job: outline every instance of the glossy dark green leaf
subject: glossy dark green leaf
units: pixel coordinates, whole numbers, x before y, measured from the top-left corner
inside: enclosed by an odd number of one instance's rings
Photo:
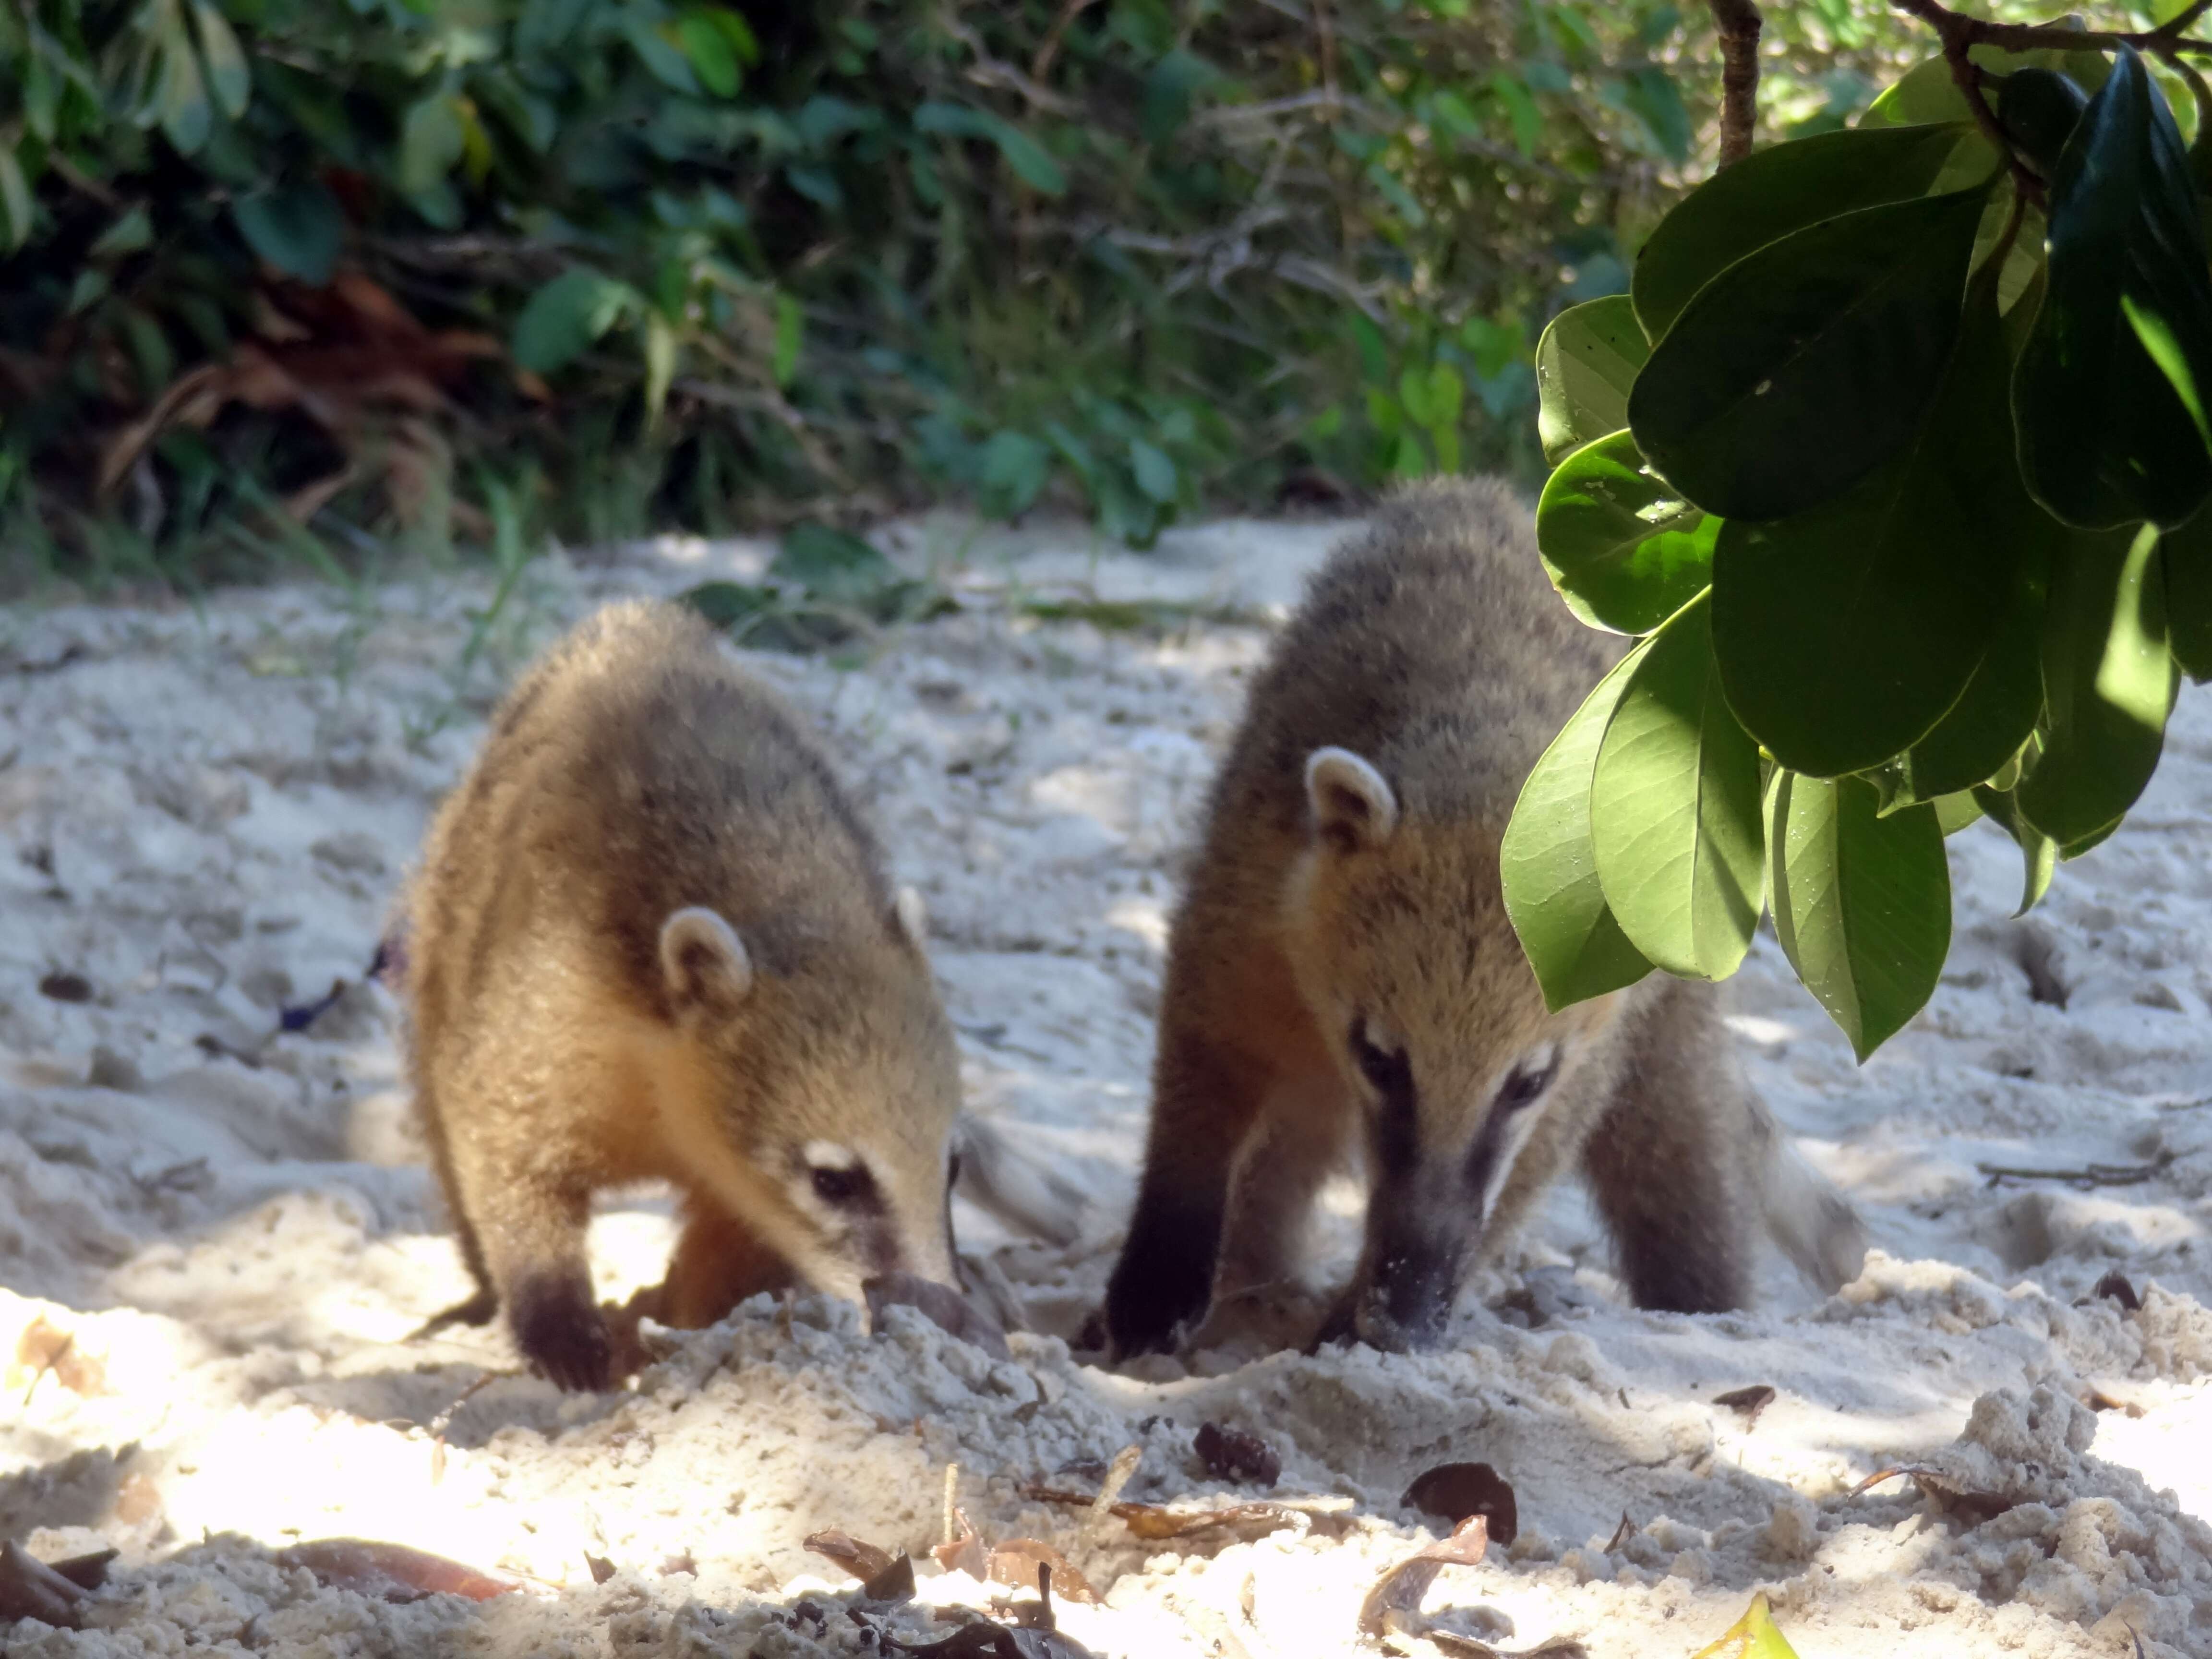
[[[1628,393],[1650,352],[1629,295],[1615,295],[1571,307],[1554,319],[1540,337],[1534,359],[1539,395],[1539,434],[1547,462],[1555,465],[1577,447],[1626,427]]]
[[[1876,98],[1859,120],[1862,128],[1971,120],[1972,113],[1947,59],[1936,56],[1916,65]],[[1983,44],[1969,49],[1972,64],[1990,73],[1984,83],[1984,100],[1994,109],[2001,80],[2026,67],[2063,73],[2086,93],[2094,94],[2106,80],[2110,65],[2102,53],[2088,48],[2061,49],[2043,48],[2016,53]],[[2060,20],[2057,26],[2086,29],[2086,21],[2077,15]]]
[[[2030,824],[2020,812],[2014,792],[1981,786],[1972,791],[1973,798],[1987,817],[2010,835],[2021,850],[2023,860],[2023,880],[2021,901],[2013,915],[2025,915],[2046,894],[2057,862],[2057,845]]]
[[[1747,948],[1761,904],[1761,837],[1758,748],[1728,709],[1712,656],[1708,600],[1701,598],[1674,615],[1641,652],[1599,744],[1590,799],[1592,837],[1603,895],[1623,933],[1643,957],[1670,972],[1692,978],[1721,979],[1734,972]]]
[[[2049,176],[2087,106],[2087,94],[2069,77],[2056,70],[2030,66],[2021,69],[2005,80],[1998,101],[1998,116],[2008,137],[2039,170]]]
[[[2165,586],[2154,526],[2077,534],[2053,569],[2042,653],[2046,712],[2042,750],[2016,789],[2020,811],[2065,855],[2117,824],[2140,795],[2159,762],[2166,723],[2178,690],[2178,674],[2168,648]]]
[[[1785,517],[1830,501],[1901,450],[1920,426],[1955,341],[1966,270],[1987,192],[1979,188],[1857,210],[1798,231],[1743,258],[1701,289],[1639,373],[1629,401],[1629,422],[1644,455],[1694,503],[1727,518],[1754,520]]]
[[[705,90],[716,97],[727,98],[736,95],[742,80],[742,71],[733,45],[705,8],[686,13],[676,21],[677,39],[686,61]]]
[[[2035,726],[2043,707],[2040,650],[2044,578],[2039,562],[2005,614],[1958,699],[1938,723],[1906,754],[1900,764],[1902,789],[1909,799],[1928,800],[1974,787],[1996,775],[2019,750]]]
[[[1950,889],[1942,826],[1933,805],[1921,804],[1881,817],[1875,787],[1862,778],[1808,779],[1784,769],[1778,771],[1767,799],[1767,883],[1778,939],[1800,977],[1850,1042],[1861,1062],[1910,1020],[1933,994],[1947,955],[1951,931]]]
[[[1637,256],[1631,291],[1636,315],[1648,337],[1659,339],[1704,285],[1735,261],[1794,232],[1850,210],[1920,197],[1954,149],[1973,131],[1961,120],[1942,125],[1843,131],[1768,147],[1721,171],[1689,194],[1662,219]]]
[[[1627,634],[1644,634],[1654,629],[1709,585],[1719,522],[1684,501],[1645,465],[1631,433],[1622,430],[1577,449],[1552,474],[1540,500],[1536,518],[1537,544],[1547,570],[1571,611],[1591,626]]]
[[[337,199],[319,183],[312,182],[235,198],[231,210],[242,237],[256,255],[283,272],[319,287],[329,282],[340,251],[343,228],[343,215]]]
[[[1652,965],[1631,945],[1607,907],[1598,876],[1591,829],[1590,802],[1598,747],[1643,647],[1638,647],[1601,681],[1539,759],[1522,788],[1501,844],[1500,865],[1505,907],[1550,1008],[1555,1011],[1637,981]]]
[[[2181,523],[2212,493],[2212,459],[2197,423],[2144,340],[2160,338],[2199,386],[2212,386],[2212,270],[2179,133],[2161,95],[2133,52],[2123,47],[2112,76],[2089,106],[2063,153],[2051,182],[2048,289],[2015,371],[2013,397],[2022,469],[2032,491],[2063,522],[2102,530],[2148,518],[2166,526]]]
[[[1768,523],[1726,522],[1714,558],[1713,627],[1716,652],[1732,708],[1750,732],[1781,764],[1814,778],[1862,771],[1900,754],[1927,736],[1956,702],[1988,649],[2019,580],[2023,526],[2042,515],[2020,486],[2007,418],[2004,344],[1990,282],[1977,282],[1942,385],[1899,455],[1838,498],[1813,510]]]
[[[2212,508],[2208,508],[2161,537],[2160,556],[2166,595],[2170,648],[2179,666],[2197,684],[2212,679]]]

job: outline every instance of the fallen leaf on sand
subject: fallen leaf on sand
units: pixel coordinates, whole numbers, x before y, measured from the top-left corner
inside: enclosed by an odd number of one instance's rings
[[[1762,1592],[1755,1595],[1745,1615],[1717,1640],[1692,1656],[1691,1659],[1796,1659],[1795,1653],[1771,1620],[1767,1596]]]
[[[884,1310],[893,1305],[911,1306],[945,1331],[1000,1360],[1012,1358],[1003,1333],[956,1290],[915,1274],[897,1273],[867,1279],[861,1287],[870,1316],[871,1335],[880,1330]]]
[[[1057,1631],[1051,1598],[1051,1586],[1055,1576],[1048,1564],[1036,1583],[1042,1601],[1030,1618],[1020,1625],[1008,1626],[980,1620],[967,1625],[943,1641],[913,1645],[882,1632],[884,1642],[909,1655],[942,1656],[942,1659],[1095,1659],[1088,1649]]]
[[[1100,1598],[1082,1574],[1056,1548],[1036,1539],[1020,1538],[1003,1541],[991,1548],[987,1564],[988,1576],[991,1581],[1018,1589],[1034,1589],[1039,1584],[1039,1566],[1050,1568],[1050,1583],[1056,1593],[1079,1604],[1097,1604]]]
[[[1434,1466],[1416,1478],[1401,1500],[1405,1506],[1443,1517],[1456,1526],[1474,1516],[1482,1516],[1488,1524],[1488,1538],[1502,1545],[1510,1545],[1517,1535],[1517,1504],[1514,1488],[1490,1464],[1480,1462],[1451,1462]]]
[[[455,1594],[481,1602],[520,1588],[516,1581],[491,1576],[434,1554],[391,1543],[358,1539],[334,1539],[307,1541],[280,1552],[278,1559],[283,1565],[307,1568],[320,1583],[392,1602],[409,1602],[433,1594]]]
[[[963,1571],[980,1581],[987,1578],[987,1561],[981,1541],[963,1510],[955,1506],[951,1511],[952,1525],[948,1529],[951,1534],[945,1540],[932,1547],[931,1554],[945,1571]]]
[[[110,1565],[120,1553],[116,1549],[110,1548],[47,1563],[52,1571],[87,1591],[100,1589],[106,1583]]]
[[[9,1540],[0,1544],[0,1619],[10,1620],[31,1617],[59,1628],[76,1628],[76,1607],[88,1595],[85,1588],[33,1556],[18,1543]]]
[[[1207,1421],[1200,1425],[1194,1438],[1194,1449],[1210,1474],[1216,1479],[1242,1481],[1262,1486],[1273,1486],[1281,1477],[1280,1456],[1256,1434]]]
[[[1757,1384],[1716,1395],[1712,1403],[1736,1410],[1744,1416],[1747,1428],[1754,1424],[1760,1414],[1778,1396],[1778,1390],[1771,1385]]]
[[[52,1324],[42,1316],[33,1320],[21,1332],[9,1376],[10,1383],[26,1380],[34,1388],[39,1379],[50,1372],[61,1385],[81,1396],[108,1393],[104,1367],[99,1360],[76,1348],[76,1334]]]
[[[2094,1297],[2115,1300],[2128,1312],[2140,1312],[2142,1304],[2140,1297],[2129,1279],[2123,1274],[2115,1270],[2107,1272],[2097,1282],[2093,1290]]]
[[[1369,1591],[1358,1613],[1358,1631],[1361,1637],[1376,1640],[1390,1631],[1392,1614],[1417,1617],[1420,1601],[1445,1565],[1475,1565],[1482,1560],[1489,1543],[1486,1518],[1476,1514],[1460,1523],[1448,1537],[1426,1547],[1388,1570]]]
[[[1911,1476],[1920,1491],[1944,1514],[1958,1516],[1974,1527],[2017,1507],[2023,1498],[2005,1494],[1978,1492],[1965,1487],[1942,1470],[1927,1465],[1895,1465],[1874,1473],[1856,1485],[1846,1496],[1856,1497],[1878,1484],[1901,1474]]]
[[[617,1569],[610,1559],[586,1553],[585,1559],[587,1568],[595,1584],[604,1584],[614,1577]]]
[[[853,1577],[864,1580],[873,1578],[894,1565],[894,1556],[880,1547],[854,1538],[841,1530],[829,1529],[809,1534],[803,1540],[803,1548],[836,1564]]]
[[[1264,1531],[1297,1524],[1324,1524],[1347,1517],[1354,1506],[1352,1499],[1328,1498],[1298,1500],[1254,1500],[1212,1509],[1186,1510],[1133,1502],[1115,1502],[1109,1511],[1125,1523],[1133,1536],[1149,1540],[1171,1539],[1216,1527],[1255,1527]],[[1036,1485],[1024,1486],[1023,1495],[1035,1500],[1088,1510],[1095,1500],[1089,1495]]]

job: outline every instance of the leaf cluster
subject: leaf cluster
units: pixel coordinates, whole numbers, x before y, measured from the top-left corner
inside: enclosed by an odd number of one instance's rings
[[[1981,119],[1945,60],[1920,64],[1876,100],[1856,126],[1759,150],[1688,194],[1643,245],[1628,292],[1563,312],[1538,347],[1541,437],[1553,467],[1536,520],[1545,568],[1578,617],[1638,641],[1560,735],[1530,778],[1507,840],[1506,896],[1525,946],[1555,1006],[1629,984],[1653,967],[1704,980],[1733,973],[1764,909],[1795,969],[1864,1058],[1904,1025],[1932,994],[1950,939],[1946,836],[1986,815],[2020,844],[2025,910],[2041,898],[2057,860],[2079,856],[2114,832],[2155,769],[2181,673],[2212,675],[2212,272],[2205,240],[2204,140],[2191,150],[2152,67],[2124,44],[2114,50],[1973,51]]]

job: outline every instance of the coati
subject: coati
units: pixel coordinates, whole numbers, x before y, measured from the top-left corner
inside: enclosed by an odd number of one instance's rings
[[[683,1194],[687,1225],[650,1311],[673,1326],[709,1323],[751,1292],[798,1281],[856,1300],[868,1277],[902,1270],[953,1284],[946,1164],[960,1091],[956,1043],[923,951],[918,914],[890,888],[878,843],[785,701],[725,657],[707,624],[677,605],[626,601],[603,609],[557,645],[507,694],[472,769],[437,813],[404,904],[404,979],[413,1080],[434,1162],[477,1293],[443,1318],[483,1323],[503,1304],[523,1352],[564,1389],[608,1387],[615,1358],[585,1257],[589,1202],[595,1190],[659,1177]]]
[[[1705,1311],[1741,1306],[1750,1292],[1753,1217],[1760,1217],[1806,1274],[1831,1290],[1857,1273],[1864,1237],[1848,1203],[1796,1157],[1737,1068],[1713,988],[1652,975],[1637,987],[1550,1015],[1504,912],[1499,843],[1525,775],[1622,645],[1577,623],[1545,580],[1525,510],[1497,483],[1456,482],[1403,490],[1317,572],[1261,672],[1210,798],[1206,826],[1170,933],[1146,1160],[1129,1234],[1109,1283],[1104,1322],[1116,1355],[1167,1349],[1188,1334],[1213,1297],[1285,1278],[1317,1187],[1350,1154],[1362,1154],[1371,1182],[1361,1258],[1323,1333],[1395,1351],[1437,1340],[1468,1269],[1498,1253],[1548,1182],[1577,1162],[1612,1237],[1628,1291],[1644,1308]]]

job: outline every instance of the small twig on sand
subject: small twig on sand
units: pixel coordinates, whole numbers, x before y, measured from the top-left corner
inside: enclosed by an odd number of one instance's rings
[[[1710,9],[1719,33],[1723,67],[1723,101],[1718,165],[1724,167],[1750,154],[1756,118],[1756,94],[1759,77],[1758,51],[1764,22],[1754,0],[1709,0]]]
[[[2077,1169],[2039,1169],[1978,1163],[1977,1169],[1993,1186],[2007,1180],[2063,1182],[2082,1188],[2135,1185],[2153,1179],[2172,1165],[2179,1155],[2170,1148],[2148,1162],[2136,1164],[2092,1164]]]

